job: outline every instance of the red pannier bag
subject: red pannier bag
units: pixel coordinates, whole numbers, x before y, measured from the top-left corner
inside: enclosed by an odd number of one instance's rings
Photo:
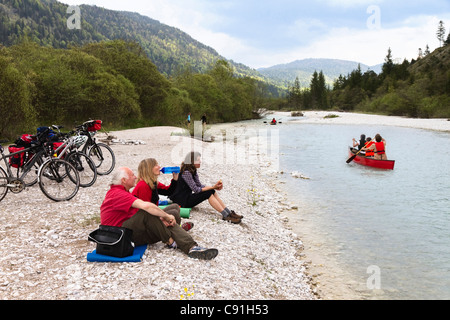
[[[88,128],[87,128],[89,132],[94,132],[100,130],[102,126],[102,121],[100,120],[96,120],[92,122]]]
[[[26,157],[26,152],[22,152],[22,153],[17,154],[9,158],[9,162],[12,167],[17,168],[21,167],[24,165]],[[10,154],[25,150],[25,148],[23,147],[18,147],[14,145],[12,145],[8,147],[8,149]]]
[[[52,145],[53,153],[55,153],[57,149],[63,145],[65,143],[63,142],[53,142]],[[58,156],[64,149],[63,147],[62,149],[58,151]]]

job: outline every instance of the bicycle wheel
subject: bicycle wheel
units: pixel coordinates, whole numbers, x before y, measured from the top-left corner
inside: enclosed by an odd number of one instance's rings
[[[114,153],[110,147],[105,144],[101,143],[96,143],[89,148],[88,155],[94,162],[97,169],[97,175],[106,175],[112,172],[115,166],[115,157]]]
[[[67,155],[66,160],[73,165],[78,172],[80,179],[80,187],[86,188],[92,186],[95,182],[97,178],[97,170],[95,165],[92,159],[85,154],[81,152],[72,152]]]
[[[8,177],[5,171],[1,166],[0,169],[0,200],[1,202],[6,195],[8,191],[8,185],[7,187],[8,181]]]
[[[37,183],[38,181],[38,172],[40,167],[44,161],[42,160],[42,156],[40,155],[33,155],[33,157],[39,157],[34,159],[32,158],[23,166],[19,169],[17,177],[22,179],[26,187],[30,187]]]
[[[54,201],[66,201],[72,199],[78,192],[80,184],[80,180],[78,172],[72,164],[62,159],[53,158],[48,160],[40,167],[38,175],[38,180],[40,188],[45,195],[50,199]]]

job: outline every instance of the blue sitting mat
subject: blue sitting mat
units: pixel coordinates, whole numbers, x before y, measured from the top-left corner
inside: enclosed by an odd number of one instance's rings
[[[137,246],[134,250],[133,255],[126,257],[120,258],[109,256],[98,254],[97,254],[95,249],[92,253],[87,253],[87,261],[90,262],[141,262],[142,257],[145,252],[147,248],[147,245],[143,245],[141,246]]]

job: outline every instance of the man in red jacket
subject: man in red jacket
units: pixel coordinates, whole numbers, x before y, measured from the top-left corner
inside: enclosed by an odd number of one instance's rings
[[[168,214],[152,203],[141,200],[133,196],[129,191],[136,183],[136,177],[130,168],[122,167],[117,170],[113,176],[110,190],[107,193],[101,207],[101,224],[104,225],[123,227],[133,230],[132,240],[137,246],[147,244],[152,244],[161,241],[169,246],[169,248],[178,248],[192,258],[207,260],[215,258],[218,253],[218,249],[210,249],[199,247],[189,234],[177,224],[174,217]]]

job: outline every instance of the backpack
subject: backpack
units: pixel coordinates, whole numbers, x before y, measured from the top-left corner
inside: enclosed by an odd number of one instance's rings
[[[22,152],[22,153],[17,154],[10,157],[9,160],[10,165],[15,168],[18,168],[23,166],[26,160],[26,152]],[[10,154],[25,150],[25,148],[23,147],[19,147],[15,145],[10,145],[8,148]]]
[[[57,137],[54,131],[48,127],[38,127],[37,130],[37,137],[38,137],[40,141],[51,141],[55,138]]]

